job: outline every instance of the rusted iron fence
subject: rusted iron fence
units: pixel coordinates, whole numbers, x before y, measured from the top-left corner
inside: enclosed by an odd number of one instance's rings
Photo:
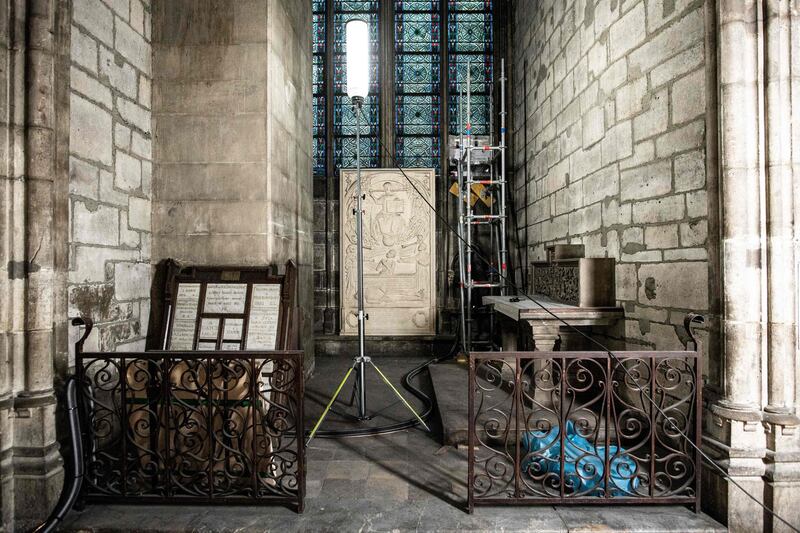
[[[121,353],[83,353],[79,345],[76,352],[76,369],[83,384],[85,463],[84,496],[91,501],[157,502],[274,503],[291,504],[302,512],[305,482],[303,436],[303,367],[301,351],[238,352],[222,351],[194,352],[156,351]]]
[[[653,352],[615,352],[616,359],[603,352],[488,352],[471,354],[469,373],[469,453],[468,480],[469,510],[480,504],[687,504],[699,509],[700,459],[691,444],[700,445],[701,388],[701,357],[693,341],[687,351]],[[647,399],[651,396],[663,415]]]

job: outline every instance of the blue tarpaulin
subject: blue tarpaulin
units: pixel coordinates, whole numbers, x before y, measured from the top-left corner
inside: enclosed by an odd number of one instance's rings
[[[567,421],[564,442],[565,453],[564,460],[564,484],[566,493],[580,493],[587,496],[601,496],[605,494],[603,481],[606,453],[610,459],[610,473],[608,490],[611,496],[634,496],[639,485],[635,462],[623,449],[616,446],[596,446],[577,433],[573,421]],[[558,426],[554,426],[548,431],[529,431],[523,435],[521,444],[526,453],[526,457],[522,465],[523,472],[539,478],[546,473],[561,475],[561,439]]]

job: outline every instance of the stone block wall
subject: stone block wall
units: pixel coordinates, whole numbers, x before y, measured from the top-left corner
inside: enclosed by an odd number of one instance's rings
[[[313,248],[314,260],[314,313],[313,320],[315,334],[331,334],[339,332],[339,311],[338,307],[339,297],[339,222],[338,179],[330,179],[326,176],[314,176],[314,196],[313,200],[314,222],[314,244]]]
[[[155,149],[153,225],[154,229],[153,262],[171,257],[187,264],[220,265],[283,265],[287,259],[294,259],[299,269],[299,304],[304,316],[302,339],[311,348],[312,269],[311,93],[310,0],[243,0],[231,3],[210,0],[172,0],[154,3],[154,88],[153,97]]]
[[[313,279],[314,271],[313,228],[314,222],[311,142],[312,134],[312,76],[311,72],[312,56],[309,38],[312,17],[310,1],[284,0],[280,1],[268,0],[267,25],[267,139],[269,199],[267,217],[268,259],[281,265],[291,258],[298,264],[298,301],[301,323],[301,345],[306,351],[306,368],[313,369],[313,314],[314,296]]]
[[[519,0],[512,3],[513,164],[520,235],[527,234],[526,254],[529,261],[544,259],[545,246],[555,243],[584,243],[587,256],[616,258],[617,298],[626,311],[624,334],[628,341],[660,349],[680,348],[684,314],[688,311],[708,312],[711,306],[710,285],[708,182],[706,167],[706,76],[705,7],[703,1],[675,0],[554,0],[535,2]]]
[[[150,287],[152,167],[151,106],[151,0],[73,0],[70,36],[70,140],[69,144],[70,264],[68,279],[69,315],[91,316],[99,329],[88,340],[87,349],[116,350],[143,349],[148,326]]]

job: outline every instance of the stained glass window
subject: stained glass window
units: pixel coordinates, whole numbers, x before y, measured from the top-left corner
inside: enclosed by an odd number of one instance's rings
[[[370,93],[363,106],[361,121],[361,150],[363,167],[379,166],[381,151],[381,117],[393,117],[394,145],[390,147],[402,167],[438,167],[447,132],[442,123],[446,105],[449,118],[447,129],[452,133],[459,133],[458,92],[465,87],[467,64],[471,65],[472,94],[472,133],[482,135],[488,133],[493,69],[493,29],[492,0],[313,0],[313,150],[315,175],[324,176],[328,170],[355,167],[355,117],[350,99],[346,96],[346,21],[353,19],[365,20],[369,23],[372,66]],[[380,87],[382,65],[392,61],[393,51],[393,70],[382,74],[394,84]],[[379,49],[379,42],[392,43],[386,51]],[[330,152],[333,161],[325,160]],[[386,20],[381,20],[381,14],[387,14]]]
[[[312,106],[313,126],[313,143],[312,147],[313,171],[315,175],[324,175],[326,170],[326,117],[327,119],[325,88],[325,59],[327,46],[326,41],[326,5],[325,0],[313,0],[312,40],[313,61],[312,70],[313,102]]]
[[[346,22],[354,19],[363,20],[368,23],[370,32],[370,51],[371,67],[369,96],[365,99],[362,109],[360,135],[361,167],[378,167],[379,156],[380,112],[378,38],[379,33],[378,26],[379,21],[377,0],[334,0],[333,57],[333,88],[334,92],[333,119],[334,164],[336,168],[350,168],[355,166],[356,141],[356,119],[351,100],[346,93]]]
[[[488,133],[489,125],[493,61],[493,21],[491,0],[448,0],[448,90],[449,131],[454,134],[459,131],[458,98],[460,89],[466,93],[466,79],[467,65],[470,64],[471,91],[472,95],[470,124],[474,135],[484,135]]]
[[[439,165],[441,150],[441,70],[440,65],[441,41],[441,22],[440,3],[435,0],[395,0],[394,36],[395,58],[395,148],[398,165],[406,167],[435,167]]]

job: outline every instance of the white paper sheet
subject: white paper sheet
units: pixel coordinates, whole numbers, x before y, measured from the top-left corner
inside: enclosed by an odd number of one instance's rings
[[[200,283],[178,283],[177,293],[174,306],[174,315],[169,344],[170,350],[192,350],[194,346],[194,338],[199,301],[200,289]]]
[[[216,339],[218,335],[220,319],[216,318],[202,318],[200,326],[199,338],[204,339]]]
[[[242,338],[243,328],[243,319],[234,319],[226,318],[224,322],[223,337],[224,340],[239,340]]]
[[[246,347],[250,350],[275,350],[277,333],[280,302],[280,294],[281,286],[277,284],[253,284]]]
[[[204,313],[244,314],[246,297],[247,284],[220,283],[216,284],[210,282],[206,287],[204,306]]]

